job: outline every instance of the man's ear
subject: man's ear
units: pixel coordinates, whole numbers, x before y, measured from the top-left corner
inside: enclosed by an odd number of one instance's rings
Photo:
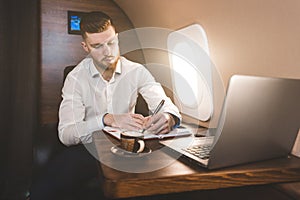
[[[89,53],[89,50],[85,42],[83,40],[81,43],[82,48],[87,52]]]

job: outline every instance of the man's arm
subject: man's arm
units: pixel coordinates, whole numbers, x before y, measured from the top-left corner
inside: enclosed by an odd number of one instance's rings
[[[163,98],[165,102],[160,112],[157,114],[147,118],[147,122],[145,126],[147,129],[153,131],[157,133],[167,133],[176,127],[180,125],[181,120],[181,116],[177,107],[173,103],[169,97],[167,97],[161,85],[157,82],[155,80],[151,74],[145,68],[141,74],[141,85],[139,91],[147,103],[150,111],[151,109],[152,113]]]
[[[102,118],[104,113],[97,116],[91,116],[88,118],[86,118],[86,109],[84,103],[83,96],[83,92],[81,87],[79,83],[74,77],[69,74],[66,79],[64,86],[62,90],[62,95],[63,99],[60,105],[59,112],[59,127],[58,125],[59,138],[63,144],[68,146],[80,143],[90,143],[92,140],[92,134],[94,131],[102,129],[104,126],[102,122]]]

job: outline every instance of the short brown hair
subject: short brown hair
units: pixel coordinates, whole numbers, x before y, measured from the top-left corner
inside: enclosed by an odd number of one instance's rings
[[[84,15],[80,23],[80,28],[82,37],[85,38],[86,38],[86,33],[97,33],[105,31],[110,26],[114,27],[112,20],[108,15],[100,11],[93,11]]]

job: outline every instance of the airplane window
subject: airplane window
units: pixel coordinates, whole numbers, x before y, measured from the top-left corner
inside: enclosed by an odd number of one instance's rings
[[[193,24],[182,29],[171,32],[168,36],[168,41],[167,41],[170,65],[171,65],[172,84],[175,95],[174,101],[182,113],[200,120],[205,121],[209,120],[213,112],[212,78],[211,61],[209,55],[208,41],[204,30],[200,24]]]

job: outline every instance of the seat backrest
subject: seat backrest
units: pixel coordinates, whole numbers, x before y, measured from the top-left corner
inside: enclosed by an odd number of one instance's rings
[[[70,71],[71,71],[77,66],[75,65],[71,65],[69,66],[68,66],[64,68],[63,77],[63,81],[65,81],[66,77]]]

